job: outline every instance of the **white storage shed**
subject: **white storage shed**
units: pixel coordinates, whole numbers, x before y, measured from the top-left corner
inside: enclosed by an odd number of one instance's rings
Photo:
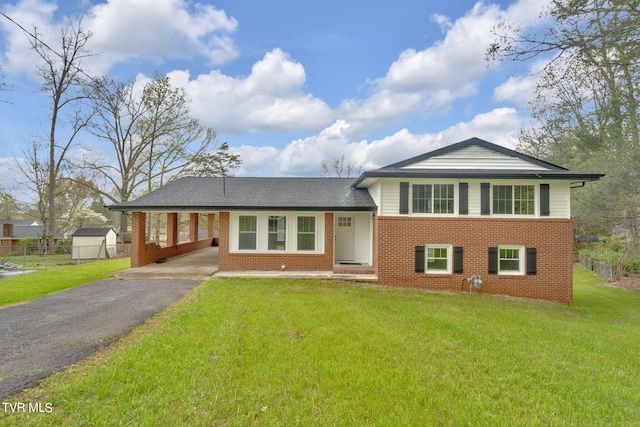
[[[115,258],[117,247],[117,236],[115,231],[111,228],[87,227],[80,227],[72,235],[72,255],[74,260],[89,259],[94,259]]]

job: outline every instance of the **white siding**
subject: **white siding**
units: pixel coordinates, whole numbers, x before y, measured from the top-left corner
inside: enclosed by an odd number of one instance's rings
[[[557,218],[571,218],[570,193],[570,183],[561,181],[550,182],[550,217]]]
[[[461,217],[488,217],[481,214],[481,196],[480,183],[485,182],[490,183],[492,187],[496,185],[535,185],[535,215],[530,216],[518,215],[500,215],[501,217],[516,218],[539,217],[540,205],[540,183],[550,183],[550,216],[544,218],[570,218],[570,183],[566,181],[516,180],[473,180],[461,179],[456,181],[440,179],[409,179],[405,180],[395,179],[381,179],[380,184],[380,197],[381,205],[378,205],[378,211],[380,216],[399,216],[399,182],[404,181],[413,184],[436,184],[465,182],[469,184],[468,204],[469,214]],[[455,190],[455,211],[457,216],[459,201],[459,193],[457,184]],[[441,216],[435,213],[434,217]]]
[[[506,155],[492,150],[477,146],[472,146],[438,156],[431,157],[419,162],[403,167],[403,169],[478,169],[501,170],[544,170],[549,169],[542,166],[531,163],[519,158]]]
[[[372,232],[373,228],[372,223],[372,213],[356,213],[352,214],[355,218],[355,261],[361,263],[372,264]],[[334,213],[334,217],[345,214],[344,212]]]
[[[480,185],[480,181],[473,181],[469,180],[468,199],[468,216],[479,216],[481,211],[481,200]]]
[[[378,208],[377,213],[380,216],[381,212],[380,208],[382,204],[381,197],[380,185],[380,181],[378,181],[373,184],[367,188],[368,191],[374,202]]]
[[[388,180],[380,180],[380,189],[382,205],[378,209],[380,215],[385,216],[399,215],[399,186],[400,180],[394,179]]]

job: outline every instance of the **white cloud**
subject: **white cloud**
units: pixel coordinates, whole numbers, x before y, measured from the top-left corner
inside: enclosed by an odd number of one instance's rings
[[[510,101],[521,107],[527,107],[527,106],[533,95],[538,81],[538,77],[534,75],[528,75],[526,76],[512,76],[504,83],[497,87],[494,91],[494,98],[499,102]]]
[[[437,16],[436,20],[442,28],[447,30],[443,40],[428,48],[420,51],[409,49],[401,53],[399,58],[391,65],[385,77],[379,81],[379,85],[383,88],[396,91],[417,91],[431,94],[445,88],[456,88],[467,85],[471,82],[476,81],[487,72],[487,67],[484,57],[486,49],[492,38],[490,29],[500,21],[501,15],[499,7],[495,5],[486,6],[478,2],[467,14],[453,23],[441,16]]]
[[[206,58],[211,65],[221,64],[237,57],[238,53],[229,35],[237,29],[238,23],[233,17],[228,17],[225,12],[212,6],[199,3],[189,4],[183,0],[109,0],[105,3],[95,5],[89,12],[85,25],[94,33],[90,43],[94,50],[102,52],[95,60],[102,71],[106,72],[113,64],[133,59],[145,58],[158,60],[168,57],[188,58],[198,56]]]
[[[492,40],[491,28],[502,19],[502,13],[497,5],[486,5],[478,2],[466,15],[455,21],[445,16],[437,15],[433,18],[444,33],[444,39],[423,50],[408,49],[401,53],[396,61],[391,64],[385,76],[372,82],[372,93],[368,98],[360,100],[344,100],[337,112],[353,125],[350,130],[352,136],[365,135],[369,132],[382,129],[389,124],[409,115],[435,116],[445,114],[455,100],[468,97],[475,94],[481,78],[489,71],[484,56],[487,47]]]
[[[350,124],[340,119],[315,136],[292,141],[277,155],[278,165],[277,175],[318,175],[320,171],[320,161],[329,160],[343,155],[352,162],[364,165],[365,169],[373,169],[427,152],[437,148],[474,137],[478,137],[512,149],[522,123],[515,109],[509,108],[498,108],[486,113],[478,114],[470,122],[460,122],[441,132],[436,133],[414,134],[406,129],[402,129],[387,137],[370,141],[365,140],[355,141],[349,138]],[[273,162],[275,153],[269,150],[269,157],[261,160],[252,157],[252,164]]]
[[[168,74],[172,84],[184,87],[192,101],[191,106],[192,112],[202,123],[215,128],[222,133],[251,133],[259,131],[278,131],[317,130],[328,124],[332,118],[333,112],[323,101],[303,91],[306,78],[304,68],[279,49],[274,49],[253,65],[250,76],[236,78],[225,75],[218,71],[212,71],[192,79],[188,71],[175,71]]]
[[[228,17],[225,12],[212,6],[199,3],[189,3],[184,0],[110,0],[90,7],[83,19],[81,28],[93,34],[85,48],[99,55],[87,58],[84,64],[96,74],[106,73],[116,64],[132,60],[150,60],[161,61],[165,58],[183,58],[204,57],[212,65],[221,64],[237,57],[237,50],[230,35],[237,29],[238,23],[233,17]],[[56,19],[55,14],[58,9],[56,3],[43,0],[22,0],[14,5],[4,5],[4,11],[14,20],[30,31],[35,25],[54,50],[59,43],[60,31],[70,25],[67,17]],[[33,72],[37,58],[30,51],[29,41],[19,28],[5,20],[0,21],[8,35],[7,61],[4,65],[8,71]]]
[[[279,153],[278,149],[270,146],[258,147],[246,145],[238,147],[230,147],[231,154],[239,154],[242,161],[239,169],[232,171],[235,176],[276,176],[279,174],[276,160]]]
[[[59,28],[53,22],[53,16],[57,8],[56,3],[39,0],[23,0],[14,5],[3,5],[3,12],[9,16],[13,21],[32,33],[35,26],[39,35],[44,40],[51,40],[55,37],[60,38]],[[32,51],[30,41],[19,27],[6,19],[0,19],[0,25],[6,34],[7,42],[4,54],[6,59],[2,65],[6,72],[26,72],[34,75],[36,70],[35,64],[39,61],[37,55]]]

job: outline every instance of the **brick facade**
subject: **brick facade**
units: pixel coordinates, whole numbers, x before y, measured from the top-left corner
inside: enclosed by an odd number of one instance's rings
[[[379,283],[392,286],[403,286],[437,290],[469,291],[469,284],[465,279],[473,275],[480,275],[483,283],[479,292],[549,300],[572,304],[573,221],[566,219],[521,219],[379,217],[374,217],[374,250],[375,268]],[[500,245],[519,245],[537,250],[537,271],[535,275],[504,276],[488,273],[488,248]],[[463,247],[463,274],[434,275],[415,272],[415,245],[444,244]]]
[[[229,253],[229,242],[230,216],[229,212],[220,212],[219,217],[219,270],[224,271],[274,271],[283,270],[298,271],[332,271],[333,267],[334,242],[333,233],[333,213],[325,213],[324,236],[324,254],[272,253]]]

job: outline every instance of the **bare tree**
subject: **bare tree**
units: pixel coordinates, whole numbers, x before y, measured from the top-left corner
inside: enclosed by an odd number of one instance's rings
[[[339,157],[334,158],[330,163],[326,160],[321,160],[321,166],[324,177],[351,177],[352,173],[359,174],[362,172],[363,167],[363,163],[356,163],[345,158],[344,154]]]
[[[126,202],[134,195],[146,193],[191,170],[193,163],[215,150],[215,131],[202,127],[198,121],[191,117],[188,100],[183,89],[172,87],[167,77],[156,75],[153,81],[146,85],[141,98],[137,97],[133,89],[135,82],[122,83],[105,78],[92,84],[91,98],[96,112],[90,127],[90,133],[112,145],[116,161],[114,165],[101,159],[86,159],[83,167],[102,181],[101,194],[113,203]],[[127,230],[128,218],[123,213],[120,223],[122,230]]]
[[[6,82],[6,75],[2,72],[2,68],[0,65],[0,92],[7,91],[11,88],[9,86]],[[0,102],[5,103],[11,103],[10,101],[6,99],[0,98]]]
[[[81,21],[71,24],[62,30],[56,51],[46,44],[36,29],[30,41],[33,49],[38,55],[42,61],[42,65],[38,67],[38,74],[43,81],[42,91],[50,97],[50,122],[48,138],[47,181],[46,192],[47,218],[47,240],[51,240],[58,231],[56,224],[56,202],[57,184],[69,151],[81,130],[87,125],[88,121],[80,104],[84,97],[81,87],[86,83],[86,74],[82,69],[82,59],[93,55],[84,48],[92,35],[83,29]],[[64,128],[65,132],[60,132]]]

